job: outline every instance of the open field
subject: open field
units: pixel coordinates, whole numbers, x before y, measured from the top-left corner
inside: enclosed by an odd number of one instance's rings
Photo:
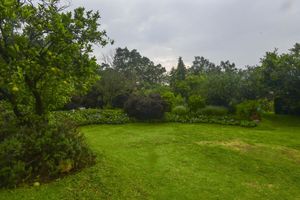
[[[39,187],[28,187],[11,190],[0,190],[0,199],[6,200],[15,199],[142,199],[248,199],[300,199],[300,118],[282,117],[268,116],[258,128],[247,128],[228,126],[204,124],[143,124],[109,125],[88,126],[82,128],[92,148],[97,155],[97,164],[78,173],[48,184],[43,184]]]

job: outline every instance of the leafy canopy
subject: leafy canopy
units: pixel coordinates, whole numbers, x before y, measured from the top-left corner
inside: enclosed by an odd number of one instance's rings
[[[60,0],[40,0],[35,2],[23,0],[0,0],[0,91],[12,105],[15,113],[19,118],[23,118],[31,114],[41,116],[45,115],[49,111],[57,108],[65,104],[69,99],[70,95],[77,91],[86,91],[97,78],[96,71],[98,68],[95,57],[90,56],[93,51],[92,45],[106,46],[111,41],[107,36],[105,31],[98,29],[99,25],[98,21],[100,17],[99,12],[87,11],[83,8],[78,8],[73,11],[64,12],[66,6],[62,6]]]

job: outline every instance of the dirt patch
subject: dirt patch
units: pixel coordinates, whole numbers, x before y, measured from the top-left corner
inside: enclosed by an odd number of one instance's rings
[[[254,144],[250,144],[240,140],[229,140],[227,141],[203,141],[195,142],[195,144],[203,146],[210,146],[221,147],[240,152],[246,153],[252,151],[267,151],[272,152],[278,156],[284,158],[286,158],[298,164],[300,164],[300,151],[292,148],[276,145],[263,144],[259,143]]]
[[[298,150],[284,147],[281,151],[283,155],[284,155],[288,158],[294,161],[299,164],[300,164],[300,151]]]
[[[263,184],[256,182],[246,182],[242,184],[249,188],[252,188],[257,190],[268,189],[272,189],[277,188],[272,184]]]
[[[229,141],[204,141],[196,142],[196,144],[201,145],[216,146],[220,146],[231,149],[237,151],[239,151],[246,152],[251,150],[254,149],[255,145],[252,145],[244,142],[240,140],[231,140]]]

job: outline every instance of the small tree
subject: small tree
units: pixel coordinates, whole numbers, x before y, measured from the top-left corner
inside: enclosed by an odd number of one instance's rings
[[[71,12],[63,12],[65,8],[61,6],[60,0],[40,0],[36,2],[25,0],[5,0],[0,2],[0,92],[11,104],[14,112],[21,123],[28,123],[33,120],[33,115],[46,119],[48,111],[60,107],[66,103],[75,91],[86,91],[97,78],[96,71],[98,67],[95,57],[91,57],[92,49],[92,45],[96,44],[104,46],[110,41],[107,37],[105,31],[98,30],[100,16],[98,12],[87,11],[83,8],[78,8]]]

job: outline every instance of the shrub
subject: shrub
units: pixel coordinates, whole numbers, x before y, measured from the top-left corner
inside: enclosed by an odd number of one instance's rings
[[[188,101],[188,105],[191,111],[195,112],[205,107],[205,101],[201,96],[197,95],[194,95],[190,96]]]
[[[167,110],[167,103],[163,100],[159,94],[151,94],[153,95],[145,96],[131,96],[125,104],[124,109],[127,114],[131,117],[133,117],[139,120],[145,120],[162,119],[166,110]]]
[[[254,127],[258,125],[255,122],[251,121],[243,120],[239,120],[229,116],[216,116],[198,115],[199,116],[184,115],[180,116],[173,113],[167,113],[165,117],[165,121],[167,122],[171,122],[190,123],[210,123],[214,124],[231,125],[247,127]]]
[[[72,123],[67,122],[54,126],[44,125],[40,125],[37,127],[19,127],[19,129],[11,130],[11,134],[4,139],[0,144],[0,187],[14,187],[25,182],[44,181],[58,177],[69,172],[78,170],[93,163],[95,158],[91,151],[89,149],[82,134],[78,130]]]
[[[260,105],[261,110],[264,112],[274,112],[274,101],[271,101],[267,99],[259,99],[258,102]]]
[[[228,114],[228,109],[226,107],[220,106],[207,106],[204,108],[199,110],[198,114],[202,115],[213,116],[224,116]]]
[[[169,106],[168,112],[169,111],[170,111],[175,107],[179,105],[180,105],[184,104],[184,100],[181,95],[174,96],[176,95],[172,92],[168,91],[166,92],[165,92],[161,94],[162,98],[166,101]]]
[[[129,94],[120,94],[113,98],[112,103],[112,107],[115,108],[122,108],[120,109],[124,108],[125,103],[128,99],[129,98]]]
[[[254,100],[250,100],[243,102],[237,105],[236,110],[236,114],[239,119],[254,120],[260,120],[261,118],[262,108],[261,110],[261,105],[258,101]]]
[[[172,113],[176,115],[183,116],[188,114],[188,109],[184,106],[176,106],[172,111]]]
[[[25,148],[24,150],[23,145],[21,141],[15,137],[11,137],[13,138],[7,138],[3,141],[1,141],[0,146],[0,179],[1,179],[0,183],[0,187],[11,187],[15,186],[22,181],[22,179],[26,177],[26,169],[24,160],[22,159],[24,154]],[[30,170],[28,170],[28,174],[30,174]]]
[[[84,110],[62,111],[60,111],[52,112],[50,116],[50,122],[52,123],[56,123],[64,120],[67,119],[74,122],[76,125],[80,125],[101,124],[121,124],[126,123],[131,121],[127,115],[121,110],[111,110],[89,109],[84,109]]]

